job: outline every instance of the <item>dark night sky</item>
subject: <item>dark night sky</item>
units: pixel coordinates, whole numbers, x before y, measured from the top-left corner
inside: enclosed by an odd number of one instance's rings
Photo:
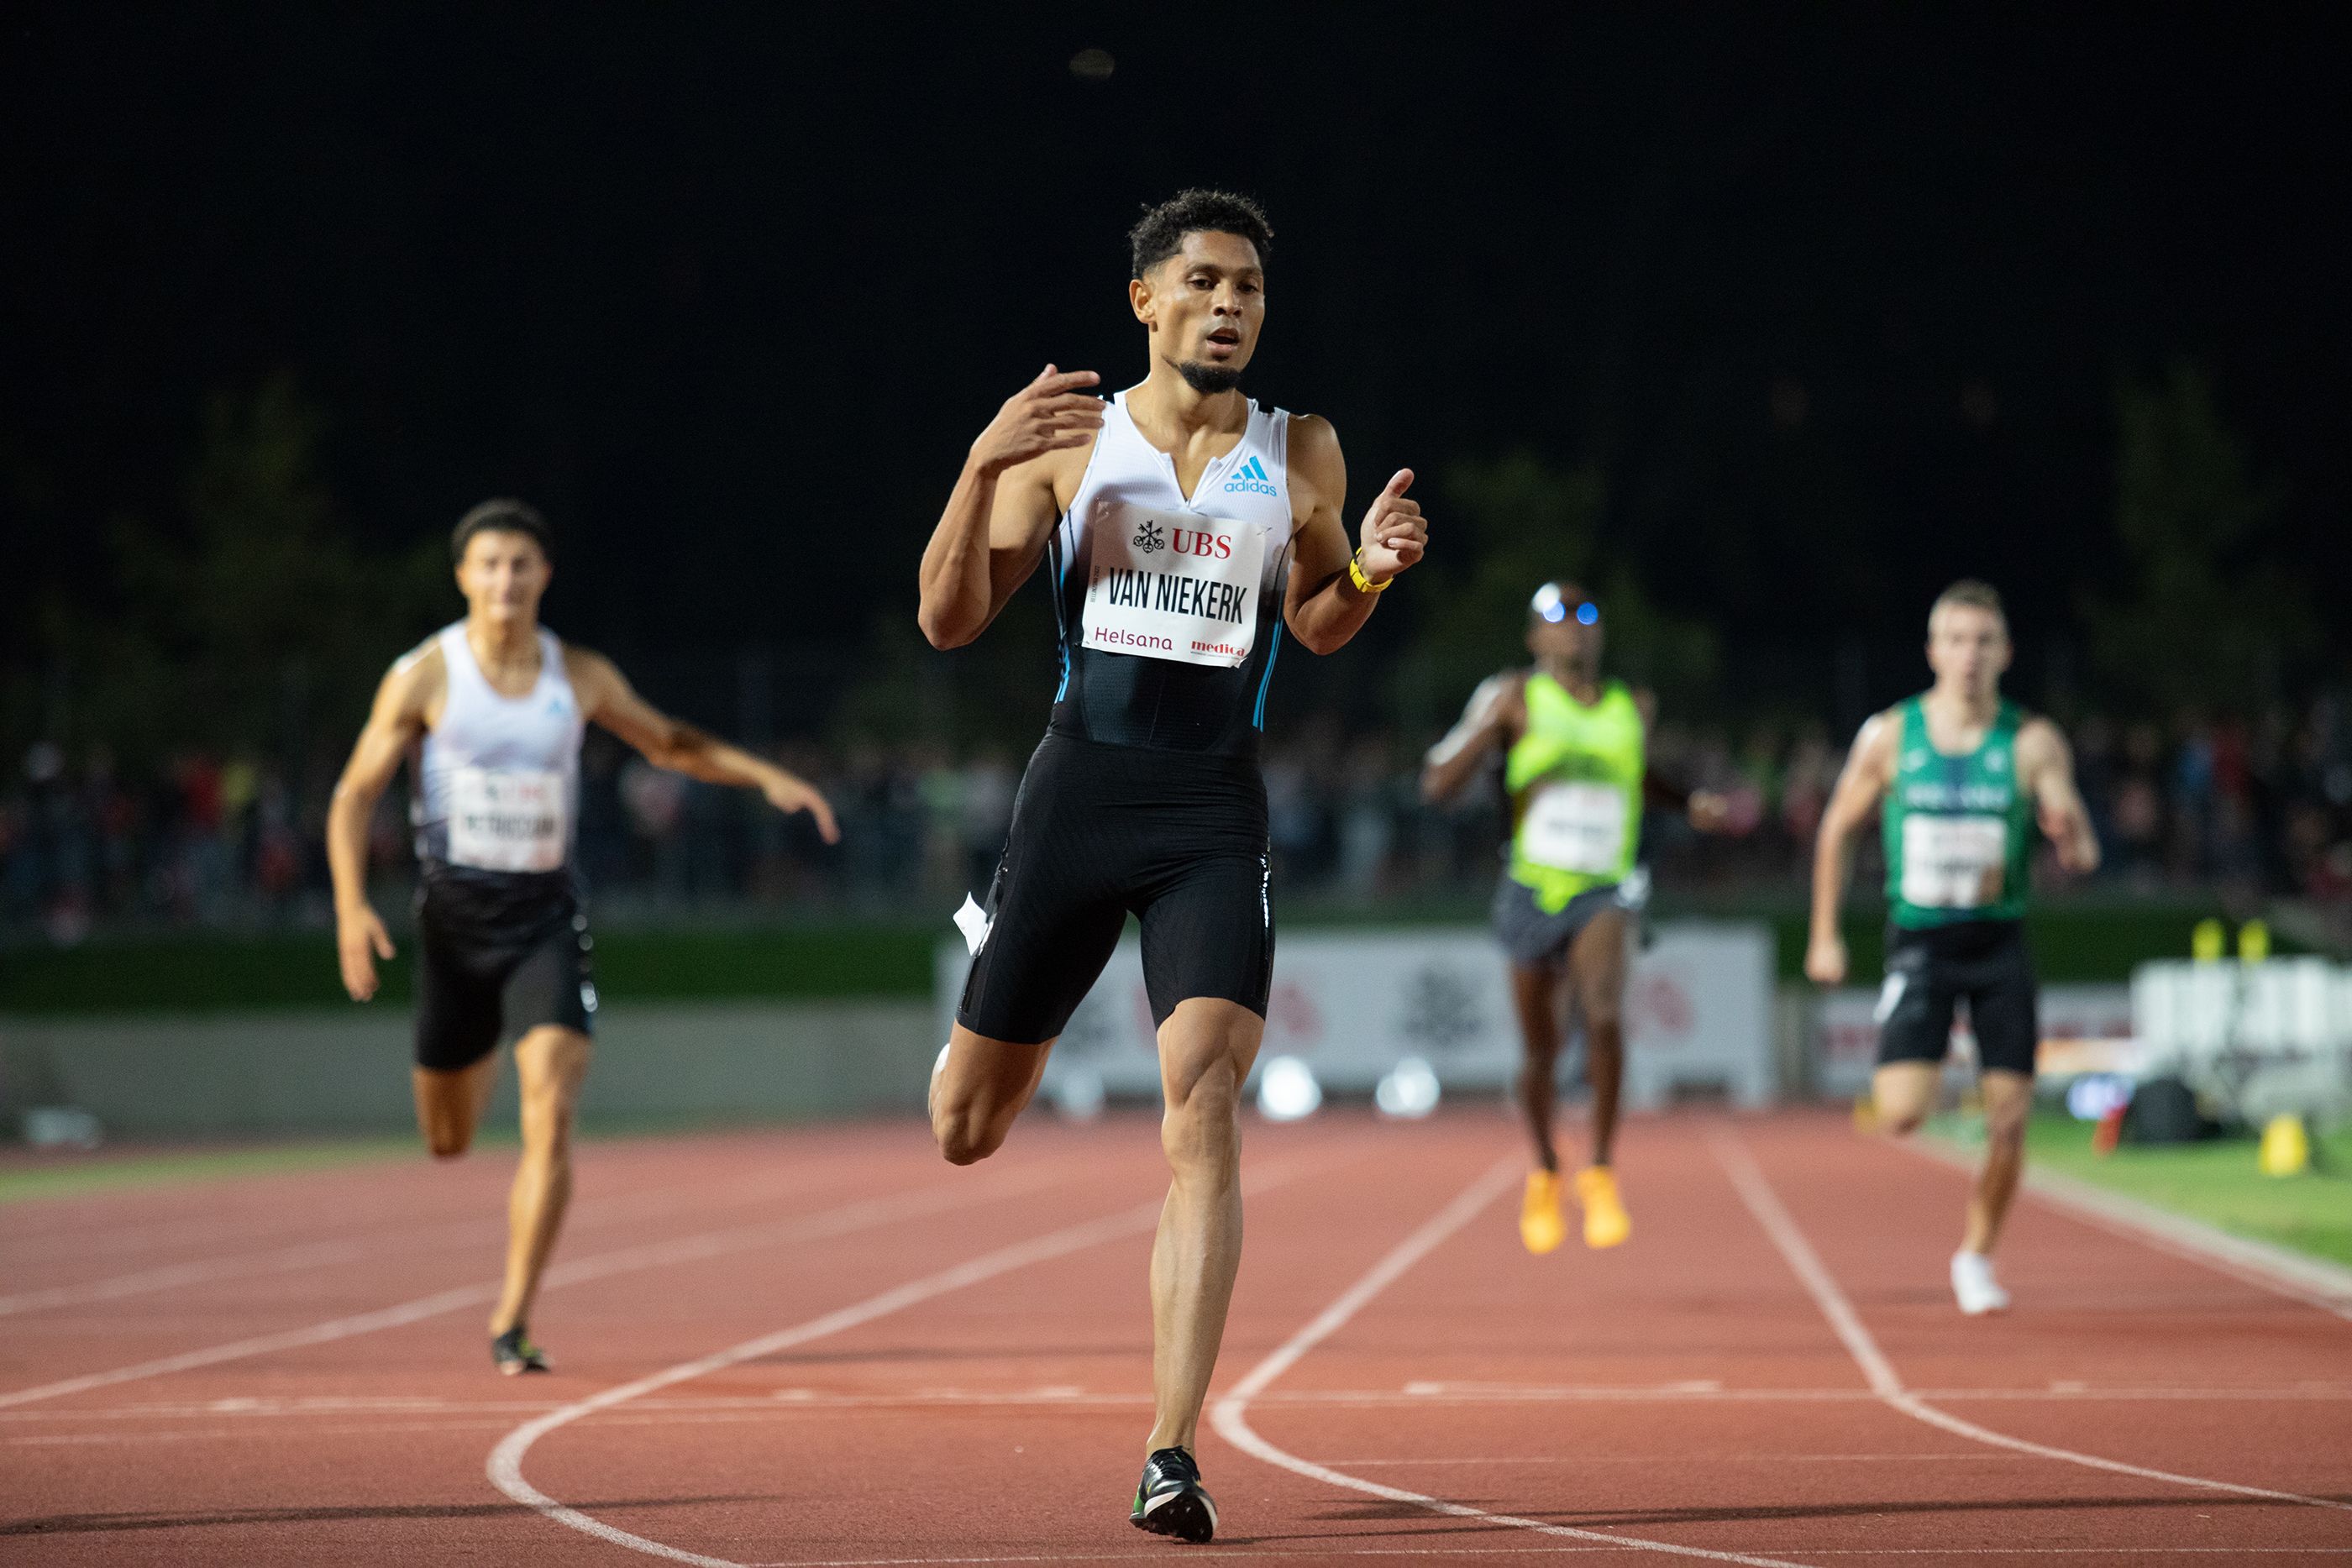
[[[1608,544],[1634,556],[1667,605],[1718,622],[1729,650],[1912,643],[1926,597],[1962,570],[2002,582],[2027,633],[2062,631],[2077,592],[2112,561],[2112,388],[2184,355],[2209,370],[2227,417],[2286,497],[2284,542],[2326,583],[2352,573],[2346,437],[2352,379],[2341,60],[2285,13],[1805,8],[1802,16],[1703,7],[1451,9],[1408,31],[1341,22],[1370,11],[1056,6],[946,24],[898,8],[548,6],[10,11],[0,72],[6,243],[0,449],[13,472],[9,554],[26,578],[86,570],[108,511],[166,512],[194,442],[201,395],[290,368],[331,417],[331,480],[359,529],[385,546],[438,531],[485,493],[538,497],[568,538],[554,622],[617,652],[861,636],[877,613],[910,613],[913,563],[963,448],[999,401],[1048,358],[1134,380],[1141,341],[1125,309],[1123,229],[1141,203],[1196,182],[1259,194],[1279,231],[1257,394],[1336,420],[1361,501],[1391,469],[1528,447],[1608,470]],[[1805,421],[1783,430],[1769,412],[1776,381],[1803,387]],[[1108,82],[1077,80],[1066,62],[1088,45],[1115,53]]]

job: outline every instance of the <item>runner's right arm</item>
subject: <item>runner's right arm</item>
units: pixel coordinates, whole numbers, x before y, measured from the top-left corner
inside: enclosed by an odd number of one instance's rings
[[[1458,723],[1426,753],[1420,782],[1423,800],[1433,804],[1450,799],[1480,768],[1495,747],[1509,743],[1517,731],[1525,706],[1524,672],[1510,671],[1490,676],[1475,689]]]
[[[1890,783],[1900,729],[1888,714],[1878,714],[1864,723],[1825,810],[1818,833],[1812,883],[1811,932],[1805,961],[1806,976],[1822,985],[1841,984],[1847,976],[1848,958],[1838,915],[1847,875],[1849,841],[1881,802]]]
[[[339,964],[347,992],[354,1000],[368,1001],[378,988],[375,960],[393,958],[395,950],[383,924],[367,899],[366,882],[370,822],[375,807],[409,749],[425,729],[428,706],[444,677],[438,650],[430,643],[395,664],[382,681],[368,719],[333,792],[327,821],[326,840],[336,916]]]
[[[1060,508],[1053,487],[1056,454],[1087,446],[1100,431],[1106,404],[1082,391],[1100,381],[1094,371],[1059,372],[1052,364],[1006,402],[975,442],[924,554],[919,571],[919,624],[931,645],[944,650],[969,643],[983,632],[1034,567]]]

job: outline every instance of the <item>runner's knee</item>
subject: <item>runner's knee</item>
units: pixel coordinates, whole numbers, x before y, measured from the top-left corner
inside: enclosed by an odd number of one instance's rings
[[[986,1158],[1002,1146],[1009,1132],[1013,1115],[981,1104],[970,1094],[951,1094],[942,1092],[932,1109],[932,1128],[940,1155],[951,1165],[967,1166]]]
[[[1211,1064],[1179,1094],[1169,1094],[1162,1120],[1162,1147],[1172,1167],[1224,1163],[1232,1158],[1238,1144],[1241,1075],[1231,1060],[1221,1060]]]

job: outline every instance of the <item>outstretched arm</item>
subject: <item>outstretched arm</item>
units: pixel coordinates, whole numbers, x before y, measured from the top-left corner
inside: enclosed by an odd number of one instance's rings
[[[354,1000],[368,1001],[378,989],[377,960],[393,958],[395,950],[384,925],[367,898],[366,879],[370,824],[374,810],[411,745],[424,732],[425,706],[443,677],[437,652],[428,643],[425,652],[404,657],[383,678],[365,725],[332,794],[325,831],[336,918],[339,966],[347,992]]]
[[[615,734],[656,766],[707,782],[756,789],[780,811],[809,811],[825,842],[838,842],[839,830],[829,804],[819,791],[793,773],[659,711],[639,695],[609,659],[585,650],[568,647],[563,651],[570,676],[585,717]]]
[[[1518,730],[1525,707],[1523,674],[1515,671],[1490,675],[1475,689],[1458,722],[1426,753],[1420,780],[1422,799],[1433,804],[1449,800],[1477,772],[1493,751],[1508,744]]]
[[[1318,416],[1294,417],[1289,429],[1288,471],[1295,496],[1307,505],[1307,516],[1296,533],[1294,559],[1286,591],[1285,620],[1298,641],[1317,653],[1328,653],[1345,644],[1369,618],[1381,585],[1422,559],[1428,534],[1418,503],[1405,497],[1414,475],[1400,469],[1372,503],[1360,528],[1360,552],[1350,543],[1343,519],[1346,486],[1345,462],[1331,425]],[[1352,556],[1373,589],[1359,588],[1348,567]]]
[[[2017,745],[2021,782],[2032,794],[2041,828],[2055,847],[2060,866],[2070,873],[2085,874],[2098,869],[2101,851],[2074,775],[2071,750],[2062,732],[2047,719],[2033,718],[2020,729]]]
[[[1823,986],[1840,984],[1847,977],[1848,958],[1838,915],[1848,873],[1850,840],[1877,807],[1891,779],[1894,750],[1900,731],[1883,714],[1872,716],[1862,727],[1826,807],[1819,829],[1813,871],[1810,939],[1804,966],[1807,976]]]
[[[930,644],[943,650],[967,644],[983,632],[1034,567],[1058,510],[1052,486],[1052,455],[1086,446],[1099,433],[1105,404],[1081,391],[1100,380],[1094,371],[1059,372],[1050,363],[1032,382],[1008,400],[975,442],[921,559],[918,622]]]

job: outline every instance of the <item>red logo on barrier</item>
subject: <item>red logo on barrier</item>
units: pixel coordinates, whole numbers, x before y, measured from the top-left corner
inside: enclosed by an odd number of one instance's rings
[[[1628,998],[1629,1035],[1644,1036],[1643,1044],[1653,1046],[1670,1042],[1656,1036],[1688,1036],[1696,1025],[1696,1008],[1681,985],[1672,977],[1660,973],[1638,979],[1631,988]]]

